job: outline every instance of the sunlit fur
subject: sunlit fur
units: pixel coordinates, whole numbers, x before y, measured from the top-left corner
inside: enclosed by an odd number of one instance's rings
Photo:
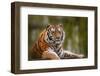
[[[63,25],[59,24],[57,25],[49,25],[46,27],[47,28],[43,30],[40,34],[37,41],[35,42],[32,48],[31,53],[31,58],[34,59],[56,59],[71,58],[80,58],[81,56],[71,53],[68,53],[64,51],[62,45],[64,41],[65,37],[65,33],[63,29]]]

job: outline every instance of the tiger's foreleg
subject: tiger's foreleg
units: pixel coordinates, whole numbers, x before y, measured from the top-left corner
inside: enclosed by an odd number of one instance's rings
[[[76,54],[68,51],[64,51],[64,54],[63,59],[70,59],[79,58],[83,58],[85,56],[82,54]]]
[[[42,55],[42,59],[48,59],[55,60],[59,60],[60,58],[55,52],[49,51],[44,51]]]

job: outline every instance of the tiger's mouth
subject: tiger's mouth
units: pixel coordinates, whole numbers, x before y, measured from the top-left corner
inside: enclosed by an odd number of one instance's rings
[[[61,44],[60,40],[59,42],[55,42],[55,44]]]
[[[59,39],[57,39],[53,42],[56,44],[61,44],[61,40]]]
[[[61,39],[55,39],[55,41],[61,41]]]

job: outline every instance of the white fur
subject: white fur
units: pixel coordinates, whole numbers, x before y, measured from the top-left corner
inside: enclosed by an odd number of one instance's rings
[[[51,28],[51,31],[55,31],[55,28]]]

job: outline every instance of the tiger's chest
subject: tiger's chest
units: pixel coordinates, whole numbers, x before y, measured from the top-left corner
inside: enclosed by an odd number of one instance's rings
[[[62,51],[62,47],[49,47],[48,50],[50,52],[55,52],[60,58]]]

